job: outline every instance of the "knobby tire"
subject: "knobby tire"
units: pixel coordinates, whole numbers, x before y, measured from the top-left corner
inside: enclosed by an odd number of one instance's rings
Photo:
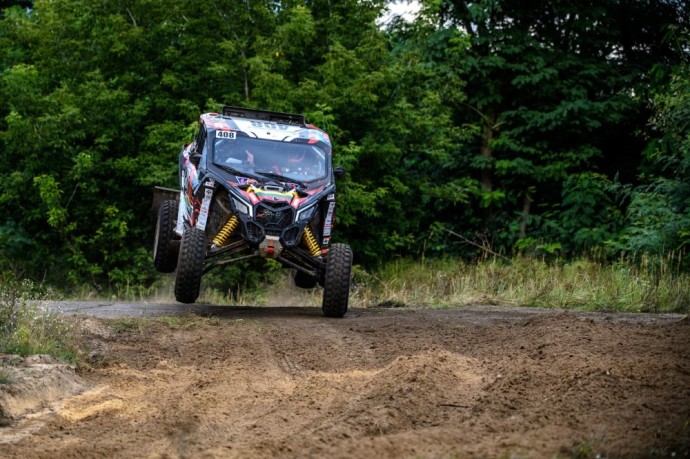
[[[353,257],[351,248],[345,244],[333,244],[329,250],[327,257],[322,308],[323,314],[327,317],[339,318],[344,316],[347,311],[348,306],[351,277],[352,259]]]
[[[178,202],[174,200],[166,200],[161,203],[158,210],[156,232],[154,243],[153,260],[154,266],[157,271],[163,273],[170,273],[174,271],[177,265],[179,250],[179,246],[175,238],[174,230],[178,211]]]
[[[205,258],[206,246],[206,239],[205,232],[196,228],[190,228],[185,230],[182,239],[178,263],[175,287],[175,296],[177,300],[182,303],[194,303],[199,296],[201,279],[203,272],[203,263]]]

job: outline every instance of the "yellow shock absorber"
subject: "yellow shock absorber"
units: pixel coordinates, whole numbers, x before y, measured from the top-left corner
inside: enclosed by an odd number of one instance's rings
[[[308,248],[311,253],[313,257],[318,257],[320,254],[320,248],[312,231],[310,227],[306,226],[303,232],[302,240]]]
[[[233,214],[228,220],[224,226],[214,238],[212,242],[216,247],[222,247],[227,241],[227,240],[236,229],[239,225],[239,220],[237,216]]]

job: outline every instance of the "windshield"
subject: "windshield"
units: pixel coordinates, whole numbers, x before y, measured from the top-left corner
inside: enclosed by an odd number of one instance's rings
[[[261,139],[247,137],[233,131],[223,131],[217,130],[213,142],[213,162],[221,166],[231,167],[239,172],[245,172],[253,174],[273,174],[278,175],[301,182],[308,182],[324,178],[327,172],[326,152],[319,146],[323,143],[307,143],[307,139],[296,139],[291,142],[286,142]]]

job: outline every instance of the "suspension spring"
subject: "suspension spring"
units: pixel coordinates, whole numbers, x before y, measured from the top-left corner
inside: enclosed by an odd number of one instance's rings
[[[239,225],[239,218],[235,215],[231,215],[227,222],[215,237],[212,241],[214,245],[218,247],[222,247],[227,241],[227,240],[236,229]]]
[[[306,226],[303,233],[302,239],[305,244],[313,257],[318,257],[320,254],[320,248],[312,231],[310,227]]]

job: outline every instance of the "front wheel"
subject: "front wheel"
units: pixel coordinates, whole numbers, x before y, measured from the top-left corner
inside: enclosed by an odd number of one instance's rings
[[[194,303],[199,296],[201,279],[203,272],[203,263],[205,258],[206,244],[206,237],[204,231],[196,228],[187,228],[183,234],[180,249],[175,285],[175,294],[176,300],[182,303]]]
[[[347,312],[351,279],[351,272],[353,255],[350,246],[343,244],[333,244],[328,252],[324,282],[323,286],[324,290],[323,295],[322,311],[326,317],[341,318]]]
[[[161,203],[158,210],[153,251],[153,263],[156,270],[162,273],[170,273],[174,271],[177,265],[179,250],[179,241],[174,231],[178,210],[178,202],[174,200],[166,200]]]

